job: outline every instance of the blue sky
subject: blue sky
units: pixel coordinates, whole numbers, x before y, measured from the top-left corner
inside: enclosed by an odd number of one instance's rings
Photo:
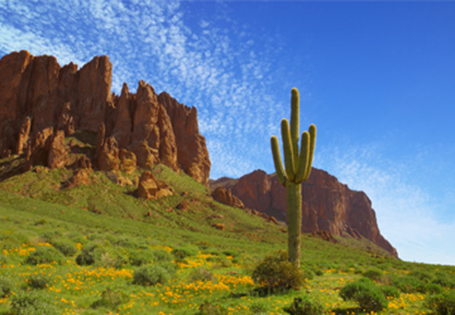
[[[326,170],[353,189],[365,191],[373,202],[381,232],[397,249],[402,260],[455,265],[455,177],[455,2],[335,1],[331,2],[287,1],[257,1],[99,0],[95,1],[73,0],[60,1],[0,0],[0,56],[24,49],[35,55],[55,55],[61,65],[73,62],[81,66],[97,55],[108,55],[113,65],[113,91],[119,93],[123,82],[127,82],[131,91],[135,91],[139,80],[146,80],[159,92],[166,91],[180,102],[198,108],[200,131],[206,138],[212,164],[211,178],[240,176],[258,169],[274,172],[270,148],[270,135],[279,135],[280,119],[289,117],[290,88],[297,87],[301,94],[301,127],[317,124],[318,134],[314,166]]]

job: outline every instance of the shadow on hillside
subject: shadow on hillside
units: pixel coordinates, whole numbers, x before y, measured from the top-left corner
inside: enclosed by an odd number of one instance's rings
[[[23,155],[19,155],[17,156],[12,157],[5,159],[3,159],[0,163],[0,182],[1,182],[11,177],[22,174],[26,172],[25,167],[25,156]]]

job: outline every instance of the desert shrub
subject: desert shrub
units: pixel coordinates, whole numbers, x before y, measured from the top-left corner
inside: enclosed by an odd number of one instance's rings
[[[153,261],[156,262],[169,262],[173,261],[173,256],[167,251],[163,249],[155,249],[157,250],[153,250],[153,254],[154,258]]]
[[[262,294],[267,294],[280,292],[284,292],[292,288],[299,289],[303,283],[303,277],[299,270],[295,265],[288,261],[288,254],[284,251],[279,251],[265,257],[256,267],[253,272],[252,277],[253,280],[258,287],[256,291]]]
[[[25,292],[21,291],[10,297],[11,306],[17,315],[58,315],[62,313],[53,302],[53,299],[49,296],[42,293],[44,291],[37,291]]]
[[[384,294],[374,282],[368,278],[362,278],[354,282],[348,284],[340,290],[340,295],[345,301],[349,300],[357,302],[362,310],[371,311],[379,311],[384,309],[388,307],[388,302]]]
[[[252,313],[256,315],[265,315],[269,314],[267,306],[267,304],[262,301],[256,301],[251,304],[250,308],[249,308]]]
[[[176,248],[172,250],[171,253],[176,259],[184,259],[187,257],[193,256],[197,254],[197,252],[186,248]]]
[[[76,258],[76,263],[79,265],[91,265],[95,264],[98,266],[120,268],[129,261],[125,253],[120,250],[117,250],[105,244],[95,243],[91,243],[84,247],[81,252]]]
[[[227,268],[232,266],[232,262],[225,256],[223,255],[219,255],[221,256],[216,256],[208,257],[206,260],[209,262],[213,262],[214,264],[213,268]]]
[[[392,286],[384,285],[383,286],[379,286],[379,288],[386,298],[398,298],[400,295],[400,293],[398,289]]]
[[[432,282],[432,283],[437,284],[445,288],[449,288],[454,289],[455,287],[455,278],[448,273],[440,271],[439,271],[435,273],[435,278]]]
[[[144,265],[135,271],[133,277],[133,283],[145,286],[155,285],[159,283],[163,284],[170,280],[171,276],[168,270],[164,267],[160,265]]]
[[[199,307],[197,315],[225,315],[229,314],[228,310],[224,307],[218,304],[215,304],[208,301],[204,301]]]
[[[434,311],[438,315],[455,315],[455,291],[451,290],[450,291],[446,291],[442,294],[432,295],[426,300],[427,307]]]
[[[42,289],[46,288],[49,284],[50,283],[50,279],[47,277],[43,275],[39,274],[33,274],[27,279],[27,283],[31,288],[38,289]]]
[[[59,251],[52,247],[42,246],[44,247],[39,247],[34,251],[29,254],[24,261],[27,264],[35,265],[42,264],[49,264],[54,262],[57,263],[61,264],[63,262],[64,258],[62,254]]]
[[[424,291],[427,293],[434,294],[438,294],[443,293],[444,289],[441,285],[433,283],[426,283],[424,287]]]
[[[82,249],[82,252],[76,258],[76,263],[79,265],[93,265],[95,262],[99,253],[99,248],[98,244],[94,243],[90,243]]]
[[[310,299],[308,296],[304,295],[303,297],[294,298],[293,302],[292,303],[289,307],[284,307],[283,310],[287,313],[291,314],[292,315],[319,315],[323,313],[323,309],[322,305],[315,301]]]
[[[425,284],[417,278],[407,275],[408,276],[403,276],[393,277],[391,280],[391,285],[395,287],[401,291],[401,292],[406,293],[424,292],[425,291],[424,286],[425,288]]]
[[[155,258],[155,256],[153,252],[149,249],[144,249],[136,250],[138,249],[134,250],[129,250],[130,254],[129,261],[131,265],[135,266],[139,266],[147,264],[150,264]]]
[[[383,273],[380,269],[376,268],[372,268],[370,269],[369,269],[364,272],[363,271],[363,276],[370,279],[374,281],[378,281],[382,278],[383,274]]]
[[[0,266],[3,265],[4,265],[8,264],[9,260],[7,256],[3,253],[0,253]]]
[[[416,278],[422,282],[424,283],[428,283],[432,281],[434,278],[434,276],[428,272],[420,270],[414,270],[416,271],[412,271],[406,276]]]
[[[196,267],[198,268],[193,269],[191,273],[190,274],[189,279],[191,282],[200,281],[205,282],[209,281],[213,281],[216,279],[215,278],[211,272],[205,268],[201,267]]]
[[[0,298],[3,298],[10,294],[13,288],[13,284],[10,278],[2,275],[0,277]]]
[[[65,256],[68,257],[70,257],[76,254],[78,250],[74,244],[72,242],[64,240],[58,240],[56,241],[52,241],[51,244]]]
[[[91,306],[92,308],[105,307],[114,310],[116,307],[129,301],[129,299],[127,295],[120,291],[110,289],[112,288],[107,288],[102,292],[101,299],[98,300],[94,302]]]

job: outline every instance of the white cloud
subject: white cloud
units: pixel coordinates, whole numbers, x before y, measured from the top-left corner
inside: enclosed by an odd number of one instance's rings
[[[453,248],[453,239],[455,239],[455,222],[438,220],[433,209],[439,205],[434,203],[434,199],[418,183],[413,181],[413,174],[409,170],[413,168],[414,161],[408,161],[404,164],[394,165],[383,159],[382,148],[374,145],[369,145],[359,148],[351,146],[318,148],[319,152],[314,163],[337,177],[340,182],[348,184],[351,189],[364,191],[372,201],[372,207],[376,211],[378,223],[381,233],[397,248],[399,255],[403,260],[430,263],[451,264],[455,265],[455,255],[453,251],[447,253],[447,248]]]

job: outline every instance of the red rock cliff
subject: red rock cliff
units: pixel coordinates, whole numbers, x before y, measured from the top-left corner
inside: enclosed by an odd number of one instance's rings
[[[119,150],[128,150],[137,155],[138,163],[149,166],[155,162],[160,162],[177,171],[181,169],[200,183],[207,185],[211,165],[204,137],[199,134],[196,109],[180,104],[165,92],[158,96],[149,84],[140,80],[136,95],[130,92],[125,83],[120,96],[111,94],[112,65],[107,56],[96,57],[80,69],[72,63],[63,67],[58,64],[55,57],[45,55],[34,57],[27,50],[3,56],[0,62],[0,157],[24,152],[27,156],[29,165],[33,165],[35,161],[46,165],[47,154],[51,151],[42,138],[44,134],[50,139],[57,138],[57,131],[63,130],[66,136],[78,130],[82,130],[97,133],[103,123],[103,133],[99,141],[101,145],[107,141]],[[93,160],[91,165],[97,165],[98,154],[103,151],[100,147],[95,155],[87,157]],[[54,165],[65,166],[64,161],[60,161]],[[104,157],[109,155],[104,147]],[[39,146],[40,155],[35,152]],[[62,148],[61,153],[67,149]]]
[[[333,176],[322,170],[313,168],[309,179],[302,183],[302,232],[309,233],[320,231],[327,231],[334,235],[357,238],[362,236],[383,248],[393,255],[398,257],[396,249],[382,236],[377,225],[376,216],[369,199],[364,192],[350,190],[348,186],[341,183]],[[230,181],[222,179],[226,188],[230,188],[233,194],[241,200],[247,208],[251,208],[286,222],[286,190],[278,181],[275,175],[268,175],[263,171],[257,170],[236,180]],[[217,187],[217,180],[210,184]]]

